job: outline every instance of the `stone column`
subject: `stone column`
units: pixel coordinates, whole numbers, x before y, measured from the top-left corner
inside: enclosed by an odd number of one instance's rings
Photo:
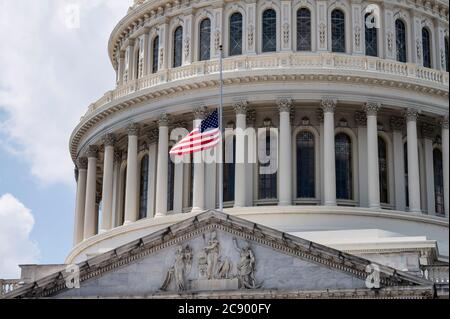
[[[428,215],[435,215],[435,190],[434,185],[433,150],[433,143],[435,127],[432,124],[424,123],[421,128],[421,131],[424,142],[425,169],[426,191],[426,195],[427,211]]]
[[[257,161],[257,152],[256,147],[257,143],[256,135],[257,129],[255,128],[256,118],[256,112],[253,108],[247,111],[246,119],[248,128],[252,128],[254,133],[248,136],[247,142],[248,140],[246,171],[246,180],[245,184],[246,192],[246,206],[253,206],[254,194],[255,190],[254,189],[255,180],[254,182],[255,169]]]
[[[380,104],[370,102],[365,105],[365,109],[367,116],[367,142],[368,176],[368,190],[369,208],[377,210],[380,209],[380,198],[379,171],[378,146],[378,134],[377,113],[380,108]]]
[[[246,185],[245,178],[246,180],[245,172],[246,164],[245,166],[246,158],[245,137],[246,123],[247,105],[247,101],[239,101],[234,104],[234,108],[236,115],[236,143],[235,166],[235,196],[234,207],[246,207]]]
[[[159,217],[167,215],[168,193],[168,167],[169,145],[168,146],[169,138],[169,130],[168,126],[169,122],[168,114],[162,114],[158,122],[159,126],[158,149],[157,172],[157,179],[156,196],[155,217]]]
[[[122,157],[122,152],[117,150],[114,152],[113,179],[113,193],[112,220],[112,227],[114,228],[120,226],[119,223],[119,215],[120,211],[119,207],[119,197],[121,196],[120,189],[121,189],[120,184],[120,172]]]
[[[409,209],[412,212],[421,212],[421,196],[420,187],[419,164],[418,146],[417,133],[417,123],[418,113],[417,109],[409,108],[406,113],[407,130],[408,174]]]
[[[103,196],[102,207],[102,217],[101,222],[100,233],[105,232],[112,228],[112,223],[113,191],[113,186],[114,178],[113,180],[114,168],[114,148],[115,138],[114,134],[107,134],[104,139],[104,157],[103,180],[103,185],[102,192]]]
[[[138,153],[138,140],[139,128],[137,124],[133,123],[128,128],[128,140],[127,163],[126,182],[125,205],[125,220],[124,224],[128,224],[134,222],[138,219],[138,179],[139,175],[138,166],[138,161],[137,157]]]
[[[324,113],[324,192],[325,206],[336,206],[336,183],[335,160],[335,137],[334,114],[336,107],[337,101],[332,99],[325,99],[320,103]]]
[[[359,203],[360,207],[369,207],[368,190],[368,162],[367,139],[367,116],[366,112],[355,112],[355,121],[357,125],[358,141],[358,161],[359,193]]]
[[[199,212],[205,210],[205,165],[202,158],[202,152],[197,152],[193,154],[194,175],[193,186],[193,197],[192,212]],[[205,107],[201,107],[194,110],[194,122],[193,124],[194,128],[200,125],[201,121],[205,118],[206,112]]]
[[[87,169],[88,161],[86,157],[82,157],[77,160],[78,177],[77,184],[76,205],[75,212],[74,235],[74,245],[76,245],[82,241],[83,241],[84,231],[85,206],[86,196],[86,189]]]
[[[123,85],[124,78],[125,64],[125,53],[124,51],[120,51],[118,55],[118,79],[117,84],[120,85],[118,86]]]
[[[443,169],[444,191],[444,209],[446,218],[450,217],[449,216],[449,121],[448,115],[443,118],[442,123],[442,143],[443,165]]]
[[[84,239],[88,239],[96,234],[96,227],[95,223],[96,217],[96,179],[98,150],[98,146],[89,146],[88,150],[86,154],[88,161],[87,176],[86,195],[85,210],[84,233]]]
[[[279,140],[279,174],[280,185],[279,190],[279,206],[287,206],[292,204],[292,150],[291,123],[292,103],[292,99],[280,99],[277,101],[280,115],[280,120],[279,127],[280,131]]]
[[[405,211],[406,209],[405,178],[404,155],[403,131],[405,124],[404,119],[400,117],[392,117],[390,121],[391,128],[393,131],[393,158],[394,170],[395,196],[395,209],[401,211]]]

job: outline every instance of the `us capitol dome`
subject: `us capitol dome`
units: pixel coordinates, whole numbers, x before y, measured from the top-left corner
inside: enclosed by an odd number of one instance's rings
[[[144,296],[187,292],[201,296],[280,296],[268,289],[298,293],[292,297],[324,297],[333,288],[337,297],[375,296],[363,284],[362,274],[369,261],[381,266],[385,296],[424,297],[448,295],[449,217],[449,3],[443,0],[236,0],[136,0],[112,32],[108,45],[109,58],[116,74],[116,87],[91,104],[70,137],[70,153],[75,166],[77,186],[73,247],[64,263],[81,266],[81,288],[73,293],[47,286],[18,288],[16,296],[53,296],[62,292],[62,296]],[[220,102],[220,50],[223,48],[223,121],[225,128],[255,128],[264,137],[254,140],[231,134],[224,137],[237,145],[235,157],[248,159],[250,153],[264,152],[275,144],[279,169],[273,174],[259,174],[261,163],[224,164],[224,213],[218,211],[218,164],[173,162],[168,151],[177,142],[171,139],[171,130],[182,127],[191,132]],[[218,264],[221,275],[201,255],[203,245],[220,244]],[[130,282],[110,292],[102,282],[115,282],[116,272],[127,273]],[[185,283],[169,276],[182,264]],[[230,276],[237,275],[239,286],[223,276],[229,260]],[[251,251],[256,262],[253,268],[244,263]],[[255,277],[241,277],[244,265]],[[279,132],[275,140],[269,133],[274,128]]]

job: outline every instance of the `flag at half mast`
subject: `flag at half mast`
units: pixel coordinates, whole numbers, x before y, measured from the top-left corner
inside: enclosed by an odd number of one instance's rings
[[[185,137],[178,142],[170,151],[170,155],[176,155],[180,156],[206,150],[213,148],[219,144],[220,140],[220,132],[219,123],[218,112],[219,111],[215,110],[205,119],[191,132]]]

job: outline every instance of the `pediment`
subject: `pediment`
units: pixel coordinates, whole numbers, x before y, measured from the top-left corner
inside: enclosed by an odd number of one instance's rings
[[[180,297],[186,295],[244,297],[248,295],[263,297],[289,296],[296,297],[352,296],[358,294],[371,297],[380,294],[431,297],[433,293],[432,283],[417,277],[380,265],[375,265],[379,271],[380,289],[372,290],[367,288],[366,279],[369,274],[366,270],[368,265],[375,266],[370,261],[269,228],[240,218],[216,211],[208,211],[137,240],[111,251],[92,258],[78,265],[80,272],[80,289],[70,289],[66,287],[67,274],[60,272],[14,291],[9,298],[44,297],[69,298],[76,297],[145,297],[149,298]]]

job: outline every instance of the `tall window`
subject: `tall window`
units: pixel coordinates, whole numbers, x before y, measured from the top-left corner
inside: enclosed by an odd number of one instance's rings
[[[258,193],[259,199],[277,199],[277,173],[269,174],[261,174],[261,172],[258,172],[259,180],[259,191]],[[266,133],[265,143],[266,153],[268,157],[271,153],[271,137],[270,132],[268,129]],[[261,164],[262,167],[266,166],[270,166],[270,163]]]
[[[444,207],[444,202],[443,171],[443,167],[442,152],[438,149],[433,149],[433,158],[434,176],[435,198],[435,209],[437,214],[445,214]]]
[[[353,198],[352,165],[352,145],[351,138],[347,134],[343,133],[338,133],[335,138],[336,172],[336,193],[337,199],[341,199],[350,200]]]
[[[405,175],[404,173],[405,179],[405,192],[406,206],[409,207],[409,195],[408,176],[408,156],[407,143],[404,143],[404,169]]]
[[[387,164],[388,166],[387,155],[387,145],[385,141],[382,137],[378,137],[378,155],[379,167],[379,171],[380,203],[389,203],[388,188],[388,169]]]
[[[449,38],[447,37],[446,36],[444,41],[445,43],[445,49],[444,47],[445,53],[445,67],[447,72],[449,72]]]
[[[182,58],[183,42],[183,30],[181,26],[178,26],[174,32],[174,36],[173,45],[174,45],[173,52],[173,67],[178,67],[182,65]]]
[[[404,22],[398,19],[397,19],[395,23],[396,39],[396,45],[397,61],[402,62],[407,62],[407,54],[406,31],[406,27]]]
[[[423,66],[429,68],[431,68],[431,41],[430,34],[427,28],[422,28],[422,47],[423,55],[422,53],[423,59]]]
[[[302,8],[297,11],[297,51],[311,51],[311,11],[306,8]]]
[[[210,19],[206,18],[201,21],[200,26],[200,44],[199,60],[201,61],[210,59],[211,39],[211,23]]]
[[[241,55],[242,53],[242,45],[243,25],[243,21],[242,14],[238,12],[234,13],[230,16],[230,23],[229,36],[230,42],[229,55],[232,56],[237,55]]]
[[[277,27],[276,29],[277,23],[277,18],[275,10],[271,9],[263,11],[262,22],[262,52],[271,52],[276,51],[277,47]]]
[[[171,212],[174,208],[174,191],[175,171],[175,165],[170,156],[168,158],[168,183],[167,210]]]
[[[189,186],[189,194],[188,207],[192,207],[193,205],[193,196],[194,178],[194,171],[195,165],[193,160],[193,156],[191,153],[190,157],[189,168],[190,179]]]
[[[233,154],[231,163],[227,163],[227,157],[225,152],[229,152],[225,147],[224,155],[225,157],[223,167],[224,175],[223,185],[224,189],[223,193],[224,197],[224,201],[233,201],[235,196],[234,191],[235,193],[235,167],[236,153],[235,155],[236,149],[236,140],[235,136],[231,136],[233,137],[228,137],[233,139],[232,150]]]
[[[159,65],[159,36],[156,36],[153,41],[152,50],[152,73],[156,73],[158,71]]]
[[[297,146],[297,198],[315,198],[315,143],[314,136],[311,132],[307,131],[301,131],[297,136],[296,142]]]
[[[140,197],[139,216],[139,220],[147,217],[148,194],[148,185],[149,163],[149,157],[150,156],[146,155],[142,158],[141,162],[140,177]]]
[[[126,186],[127,166],[124,167],[122,178],[122,187],[121,189],[123,190],[120,196],[121,196],[121,203],[119,221],[118,226],[123,225],[125,221],[125,202]]]
[[[140,71],[141,67],[140,60],[140,49],[138,49],[136,53],[135,60],[135,76],[134,74],[135,79],[138,79],[140,76]]]
[[[366,55],[375,57],[378,56],[378,44],[377,29],[375,26],[375,15],[371,14],[372,13],[367,13],[365,16],[365,24],[364,22],[365,28],[365,49]],[[372,16],[373,21],[371,21],[371,26],[368,26],[367,19]]]
[[[332,44],[332,52],[345,52],[346,48],[345,41],[346,43],[345,34],[345,14],[340,10],[336,9],[331,12],[331,22]]]

